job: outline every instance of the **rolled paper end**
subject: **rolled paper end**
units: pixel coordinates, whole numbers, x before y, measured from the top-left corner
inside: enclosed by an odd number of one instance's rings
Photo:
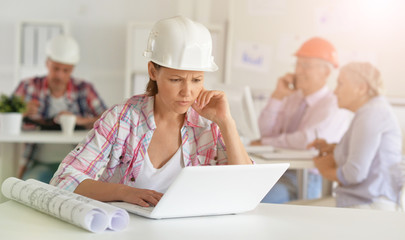
[[[92,210],[94,211],[89,212],[86,217],[86,224],[87,226],[85,228],[92,232],[96,233],[101,232],[107,229],[108,225],[109,225],[109,221],[108,217],[104,212],[96,210]]]
[[[129,215],[127,211],[120,209],[115,212],[111,218],[111,223],[110,221],[109,229],[113,230],[114,231],[120,231],[124,229],[128,226],[129,222]]]

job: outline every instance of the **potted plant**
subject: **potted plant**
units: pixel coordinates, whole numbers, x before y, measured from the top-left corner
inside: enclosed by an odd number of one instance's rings
[[[22,120],[22,114],[26,108],[26,104],[22,98],[17,96],[13,96],[9,97],[3,94],[0,97],[0,134],[13,135],[19,134],[21,130]]]

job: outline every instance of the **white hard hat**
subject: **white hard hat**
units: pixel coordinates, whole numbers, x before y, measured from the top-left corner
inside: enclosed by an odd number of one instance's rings
[[[165,67],[182,70],[207,71],[215,71],[219,68],[215,63],[212,54],[212,42],[211,35],[207,28],[201,24],[181,16],[177,16],[159,21],[155,24],[150,33],[146,51],[144,52],[144,56],[148,58],[153,62]]]
[[[60,35],[53,38],[47,43],[46,50],[46,55],[53,61],[65,64],[73,65],[77,64],[80,58],[80,56],[79,47],[77,43],[72,37],[64,35]]]

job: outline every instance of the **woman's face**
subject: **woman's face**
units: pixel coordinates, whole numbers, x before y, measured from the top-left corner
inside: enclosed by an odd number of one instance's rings
[[[338,107],[353,110],[353,106],[357,106],[358,101],[361,99],[362,91],[360,91],[360,84],[350,80],[350,75],[346,73],[342,72],[339,75],[337,82],[337,85],[334,91],[334,93],[337,97],[338,103]]]
[[[156,101],[163,104],[164,109],[180,114],[186,113],[189,108],[194,102],[200,93],[203,89],[204,77],[204,71],[198,71],[178,70],[164,67],[160,67],[159,70],[152,71],[150,74],[151,79],[157,82],[158,89],[158,93],[156,96]]]

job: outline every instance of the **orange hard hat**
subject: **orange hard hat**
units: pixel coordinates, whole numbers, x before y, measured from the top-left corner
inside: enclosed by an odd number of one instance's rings
[[[330,42],[324,39],[318,37],[314,37],[306,41],[295,54],[295,56],[300,57],[306,57],[317,58],[322,59],[329,62],[330,63],[336,68],[339,66],[338,62],[336,49],[334,47]]]

